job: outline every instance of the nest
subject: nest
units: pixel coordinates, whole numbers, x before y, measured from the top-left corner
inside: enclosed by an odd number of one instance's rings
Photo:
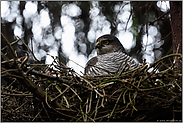
[[[52,56],[53,60],[53,64],[44,64],[37,60],[33,53],[21,38],[10,44],[7,39],[2,35],[8,45],[1,49],[1,56],[3,60],[1,62],[1,75],[2,79],[1,94],[1,115],[2,121],[78,121],[125,121],[181,121],[182,117],[182,94],[181,96],[182,88],[182,71],[174,70],[175,65],[173,62],[174,58],[182,59],[182,54],[170,54],[158,60],[149,66],[145,64],[135,69],[122,72],[114,75],[92,76],[82,76],[59,61],[57,57]],[[29,53],[25,52],[26,55],[22,57],[18,57],[12,46],[21,40],[27,48]],[[28,60],[30,56],[34,57],[36,62],[32,63]],[[8,58],[7,55],[12,52],[13,58]]]

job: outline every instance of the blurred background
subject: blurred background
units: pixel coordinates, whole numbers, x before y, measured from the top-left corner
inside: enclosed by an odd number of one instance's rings
[[[77,72],[82,74],[86,63],[91,57],[96,56],[96,52],[94,49],[96,39],[104,34],[111,34],[118,37],[129,55],[140,62],[142,62],[145,58],[147,63],[152,63],[163,56],[172,53],[172,42],[170,22],[170,8],[169,1],[139,2],[126,1],[110,2],[89,1],[89,2],[68,2],[57,1],[53,2],[39,1],[1,1],[1,31],[7,38],[11,42],[18,40],[17,36],[24,40],[27,45],[32,49],[35,55],[42,63],[50,64],[54,61],[50,55],[59,57],[59,60],[76,71]],[[26,54],[21,50],[28,50],[20,40],[14,47],[19,57]],[[1,47],[6,46],[1,37]],[[33,57],[29,58],[33,60]]]

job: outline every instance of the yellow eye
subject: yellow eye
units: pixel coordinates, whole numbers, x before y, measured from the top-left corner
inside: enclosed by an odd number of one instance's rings
[[[109,43],[109,41],[104,41],[103,43],[106,45],[110,44]]]

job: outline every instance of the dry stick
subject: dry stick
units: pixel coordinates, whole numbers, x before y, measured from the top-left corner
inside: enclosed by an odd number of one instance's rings
[[[180,85],[178,85],[177,80],[176,78],[175,83],[178,87],[180,91],[182,91],[182,87],[181,89]]]
[[[53,101],[65,93],[70,87],[70,86],[74,85],[73,84],[67,87],[67,88],[54,98],[50,101]]]
[[[91,95],[90,100],[89,108],[88,112],[90,112],[91,108],[92,100],[93,91],[91,91]]]
[[[130,101],[126,106],[120,113],[123,113],[125,110],[126,112],[126,110],[130,104]]]
[[[89,84],[92,89],[94,89],[94,90],[99,96],[104,97],[104,95],[100,94],[96,89],[96,87],[95,87],[87,80],[79,75],[76,74],[78,73],[73,73],[82,80],[83,80],[88,84]]]
[[[97,103],[95,109],[94,120],[96,119],[98,106],[100,98],[100,95],[97,101]]]
[[[78,78],[78,75],[70,69],[69,70],[72,74],[74,79],[77,83],[81,83],[76,79],[76,75]],[[67,65],[66,68],[68,68]]]
[[[90,112],[91,108],[92,96],[92,92],[94,91],[91,91],[90,98],[90,100],[88,108],[89,108],[87,112],[85,113],[88,114]]]
[[[2,90],[4,90],[4,89],[13,93],[23,94],[22,93],[22,92],[16,90],[12,90],[7,88],[3,86],[1,86]]]
[[[134,107],[135,103],[135,99],[137,95],[137,90],[134,94],[133,100],[132,101],[130,95],[130,90],[129,92],[129,99],[131,103],[132,104],[134,105],[133,106],[132,106],[134,110],[138,111],[135,107],[135,105]],[[137,87],[139,87],[140,83],[142,79],[142,76],[138,83]],[[132,117],[133,109],[132,111],[131,115]],[[134,101],[134,104],[132,102],[133,101]],[[132,87],[131,86],[131,88],[132,88]]]
[[[21,67],[20,69],[20,66],[16,64],[16,60],[15,63],[20,75],[23,77],[18,79],[22,79],[19,81],[24,85],[35,95],[43,100],[43,98],[47,97],[47,95],[41,88],[37,87],[37,85],[28,79],[26,75],[23,74],[23,71]],[[14,58],[18,58],[17,57],[15,53],[14,50],[4,35],[1,33],[7,44],[10,49],[11,53],[12,52],[14,56]],[[54,104],[56,107],[60,107],[59,103],[55,101]],[[49,101],[51,101],[52,97],[49,96],[48,99],[49,97]],[[28,47],[24,42],[23,43]]]
[[[69,89],[77,96],[80,101],[81,103],[82,101],[82,100],[76,92],[71,88]],[[69,86],[63,83],[63,85],[64,85],[68,87],[69,87]]]
[[[22,113],[21,112],[21,116],[23,116],[23,117],[31,119],[31,118],[35,118],[35,116],[29,116],[25,115]],[[39,116],[41,115],[39,114],[38,114]]]
[[[29,90],[29,88],[33,90],[31,90],[32,92],[32,93],[36,94],[39,98],[39,95],[42,99],[42,97],[46,97],[47,100],[47,95],[41,88],[37,87],[34,83],[30,82],[29,78],[28,80],[27,77],[23,74],[22,70],[18,65],[17,67],[18,69],[20,74],[22,75],[24,79],[23,80],[23,84],[25,84],[28,88]],[[11,44],[10,46],[7,39],[6,41],[12,53],[13,51],[14,52],[13,47],[12,49]],[[59,107],[61,106],[57,103],[59,102],[55,102],[55,106]],[[14,53],[13,53],[15,58],[16,58],[16,57],[15,53]],[[50,102],[51,98],[49,95],[49,98],[48,96]],[[3,33],[2,36],[4,36]],[[26,45],[24,42],[23,43]],[[40,92],[42,93],[39,93]]]
[[[17,59],[17,54],[15,52],[13,48],[7,39],[3,34],[2,32],[1,34],[5,40],[5,41],[10,49],[10,50],[12,53],[15,59],[16,57]]]
[[[82,117],[83,116],[79,117],[76,121],[77,123]]]
[[[87,116],[88,115],[84,114],[85,118],[84,117],[84,122],[87,122]]]
[[[173,67],[173,63],[170,67],[168,66],[164,63],[161,61],[161,65],[165,66],[167,69],[161,71],[158,73],[165,73],[170,70],[171,71],[174,73],[174,70],[172,69]]]
[[[43,109],[43,107],[37,114],[32,121],[34,121],[41,112]]]
[[[87,97],[86,105],[85,116],[85,122],[87,119],[87,114],[88,110],[87,112],[89,105],[88,107],[88,103],[89,97]]]
[[[115,110],[120,98],[121,98],[121,96],[123,92],[124,91],[122,91],[119,96],[117,100],[113,109],[109,117],[110,119],[112,115],[113,115],[114,111]]]
[[[60,82],[68,84],[73,84],[73,83],[77,85],[82,86],[84,88],[85,88],[89,90],[93,90],[90,88],[85,86],[80,83],[75,83],[72,81],[61,78],[54,76],[43,73],[40,72],[35,70],[31,70],[29,73],[36,75],[38,75],[42,77],[47,77],[45,78],[53,79],[58,81],[62,81]]]
[[[13,45],[19,41],[21,40],[19,39],[11,43],[9,44],[12,45]],[[5,50],[8,46],[6,46],[2,48],[1,51]]]
[[[83,66],[70,59],[68,59],[77,65],[83,68],[85,68]]]
[[[112,96],[113,94],[114,96],[115,93],[121,91],[121,89],[116,90],[115,92],[114,91],[112,95],[111,95],[110,96],[108,100],[110,100]],[[97,118],[94,120],[106,117],[111,114],[109,112],[107,115]],[[93,111],[90,116],[94,113],[96,112],[94,111]],[[97,108],[98,110],[101,106],[101,105]],[[107,103],[109,101],[104,102]]]
[[[151,26],[151,23],[153,26],[153,23],[157,21],[167,14],[171,12],[170,11],[169,9],[167,12],[163,14],[155,20],[151,22],[149,22]]]
[[[48,100],[47,92],[48,88],[53,84],[51,84],[46,88],[45,97],[45,101],[48,107],[51,108],[50,104],[49,106],[47,99]]]
[[[182,57],[182,54],[178,53],[174,54],[170,54],[163,57],[159,59],[152,64],[150,66],[146,71],[152,67],[157,63],[169,57],[174,56],[178,56]]]
[[[10,70],[5,70],[1,72],[1,78],[2,76],[6,76],[11,75],[7,72],[15,72],[19,70],[15,69],[8,69]]]
[[[125,68],[126,68],[127,64],[127,62],[122,69],[123,70],[120,70],[119,74],[116,76],[118,77],[123,73]],[[117,71],[117,73],[122,65],[122,61],[121,64],[118,69]]]
[[[91,84],[89,81],[83,78],[84,81],[88,83],[91,87],[93,90],[94,88],[94,90],[99,96],[103,97],[103,95],[99,93],[96,89],[97,88],[92,85]],[[82,77],[81,76],[81,78],[82,78]]]
[[[35,59],[37,61],[41,63],[35,56],[33,52],[34,51],[31,51],[29,47],[27,45],[21,38],[17,36],[22,42],[31,53]]]
[[[23,94],[25,93],[21,94],[15,94],[5,93],[1,93],[1,95],[14,96],[20,96],[33,97],[33,94]]]
[[[128,90],[127,88],[124,92],[123,97],[123,103],[125,104],[126,103],[125,99],[125,95]]]
[[[173,85],[171,84],[167,84],[165,85],[152,88],[142,89],[140,90],[145,91],[146,91],[158,89],[162,88]]]
[[[106,90],[102,89],[103,93],[104,96],[102,98],[101,105],[104,109],[104,104],[103,104],[105,96],[105,91]]]
[[[144,77],[145,78],[141,81],[144,81],[155,73],[155,71],[154,71],[160,63],[159,61],[158,63],[153,69],[148,76]],[[148,67],[148,69],[149,69],[149,68]]]
[[[126,82],[134,87],[139,91],[140,91],[144,94],[149,98],[151,99],[152,98],[143,91],[146,89],[141,89],[136,86],[135,85],[131,83],[126,81]],[[125,102],[125,97],[124,99],[125,94],[128,90],[128,89],[124,92],[123,96],[124,104]],[[146,78],[147,80],[147,77],[142,80],[143,82]],[[155,103],[153,99],[152,101],[156,104],[156,101]],[[154,72],[153,70],[151,73]],[[156,67],[156,66],[155,65],[155,67]],[[150,75],[151,75],[151,74],[150,73]],[[121,79],[121,81],[122,81],[122,80]]]
[[[15,81],[16,83],[16,77],[13,81],[14,82],[12,82],[6,87],[9,88]],[[1,74],[2,76],[2,73]]]
[[[16,69],[8,69],[10,70],[5,70],[1,72],[1,75],[6,74],[10,75],[9,74],[8,72],[15,72],[19,70]]]
[[[101,119],[100,120],[99,122],[102,121],[103,118],[108,117],[109,117],[110,113],[109,113],[105,115],[97,118],[95,120]]]
[[[85,119],[84,115],[85,117],[85,115],[82,109],[81,102],[80,103],[80,109],[83,120],[86,122]]]
[[[66,103],[66,107],[69,108],[70,106],[68,100],[67,99],[63,94],[63,98]],[[56,85],[55,88],[60,92],[58,93],[62,93],[60,88]],[[69,85],[68,87],[70,87]]]
[[[10,62],[14,62],[16,59],[16,62],[21,62],[21,58],[22,59],[26,57],[25,56],[15,59],[9,59],[5,61],[2,61],[1,64],[9,63]],[[1,51],[1,53],[2,53],[2,52]]]
[[[94,89],[94,90],[99,96],[103,97],[103,95],[99,93],[96,89],[90,82],[79,75],[76,74],[78,73],[73,72],[72,73],[78,77],[82,80],[83,80],[88,84],[89,84],[92,89]],[[66,68],[68,68],[66,65],[61,62],[60,63]]]
[[[134,102],[134,103],[132,111],[130,116],[132,116],[134,111],[136,108],[134,107],[135,103],[135,99]],[[138,110],[137,109],[137,111],[138,111]]]
[[[130,15],[127,21],[125,28],[125,32],[126,32],[129,21],[133,13],[134,12],[130,11]]]
[[[89,119],[93,122],[95,122],[95,120],[88,116]]]
[[[129,98],[131,105],[133,105],[132,107],[133,107],[134,110],[139,111],[134,107],[133,103],[130,96],[130,90],[129,92]]]
[[[26,64],[28,60],[29,56],[29,54],[25,51],[22,52],[26,52],[27,56],[26,55],[24,59],[21,63],[20,68],[23,68],[24,64]]]
[[[177,56],[176,55],[173,62],[174,66],[177,60]],[[176,53],[178,53],[179,48],[180,44],[178,44]]]
[[[2,62],[6,62],[10,59],[6,56],[7,53],[4,54],[1,50],[1,55],[2,59],[6,60],[1,62],[2,65]]]
[[[45,111],[47,116],[48,116],[49,120],[52,121],[45,107],[43,102],[42,101],[42,105]]]
[[[15,112],[17,110],[27,103],[29,101],[26,100],[23,104],[14,110]]]
[[[137,95],[138,92],[136,91],[134,94],[134,98],[133,99],[135,104],[135,99]],[[139,88],[139,86],[141,82],[143,77],[141,77],[138,83],[137,87]]]
[[[133,72],[139,69],[140,68],[142,67],[140,66],[136,68],[134,68],[134,69],[123,72],[119,77],[122,77],[120,76],[125,75]],[[128,65],[128,64],[127,63],[127,65]],[[145,66],[144,65],[144,67],[145,67]]]
[[[113,95],[117,92],[118,92],[122,89],[120,89],[116,90],[112,95],[111,94],[108,100],[110,100],[112,96]],[[101,117],[95,118],[95,120],[98,119],[106,117],[110,115],[111,114],[107,114],[107,115]],[[94,110],[91,114],[90,116],[94,114],[92,113],[96,113],[96,110]],[[102,106],[100,105],[99,107],[95,107],[98,109]],[[99,96],[99,98],[100,98],[100,97]],[[106,101],[106,103],[107,103],[107,102]]]
[[[16,99],[13,95],[14,102],[15,102],[18,107],[19,105],[17,101],[17,97]],[[15,112],[15,110],[12,111]]]
[[[52,108],[53,110],[58,113],[65,116],[70,118],[77,119],[77,118],[70,115],[65,114],[60,112],[53,107]]]
[[[23,78],[24,83],[34,95],[35,95],[39,98],[41,98],[41,100],[45,100],[46,98],[46,101],[53,102],[53,105],[57,107],[63,107],[56,101],[51,101],[52,97],[47,95],[47,89],[45,93],[40,87],[37,87],[37,85],[34,85],[36,84],[31,81],[26,77],[24,77],[26,76],[22,74],[24,73],[21,73],[24,79]]]

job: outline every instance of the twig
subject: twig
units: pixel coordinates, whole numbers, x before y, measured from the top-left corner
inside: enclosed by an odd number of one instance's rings
[[[43,107],[37,114],[32,121],[33,121],[37,118],[38,114],[39,116],[40,114],[43,109]]]
[[[7,45],[10,49],[10,50],[12,53],[15,59],[16,57],[17,59],[17,54],[15,52],[13,48],[7,39],[3,34],[2,32],[1,34],[3,38],[4,38],[6,43],[7,43]]]
[[[67,87],[64,91],[60,92],[60,94],[56,96],[56,97],[51,100],[52,101],[53,101],[65,93],[73,84],[72,85]]]
[[[23,41],[22,42],[26,47],[29,51],[30,53],[31,51],[31,53],[37,62],[38,61],[40,63],[41,63],[35,56],[33,52],[33,51],[30,50],[30,49],[27,45],[21,38],[17,36],[19,40]]]
[[[165,17],[165,15],[170,13],[170,10],[167,11],[167,12],[163,14],[155,20],[151,22],[149,22],[151,26],[152,25],[157,21],[160,20],[164,15]]]
[[[69,89],[77,96],[80,101],[81,103],[82,101],[82,100],[78,94],[71,88]],[[63,85],[67,86],[68,88],[69,86],[63,83]]]
[[[15,44],[19,41],[21,40],[19,39],[11,43],[10,44],[10,45],[14,45]],[[5,50],[8,46],[6,46],[2,48],[1,51]],[[4,35],[3,39],[5,37]]]
[[[100,96],[99,96],[97,101],[95,109],[94,120],[96,119],[97,114],[98,110],[98,106],[100,98]]]
[[[115,110],[118,103],[122,95],[123,91],[122,91],[119,96],[116,102],[114,107],[113,108],[112,112],[110,114],[109,118],[111,118],[112,114],[113,116],[114,110]]]

